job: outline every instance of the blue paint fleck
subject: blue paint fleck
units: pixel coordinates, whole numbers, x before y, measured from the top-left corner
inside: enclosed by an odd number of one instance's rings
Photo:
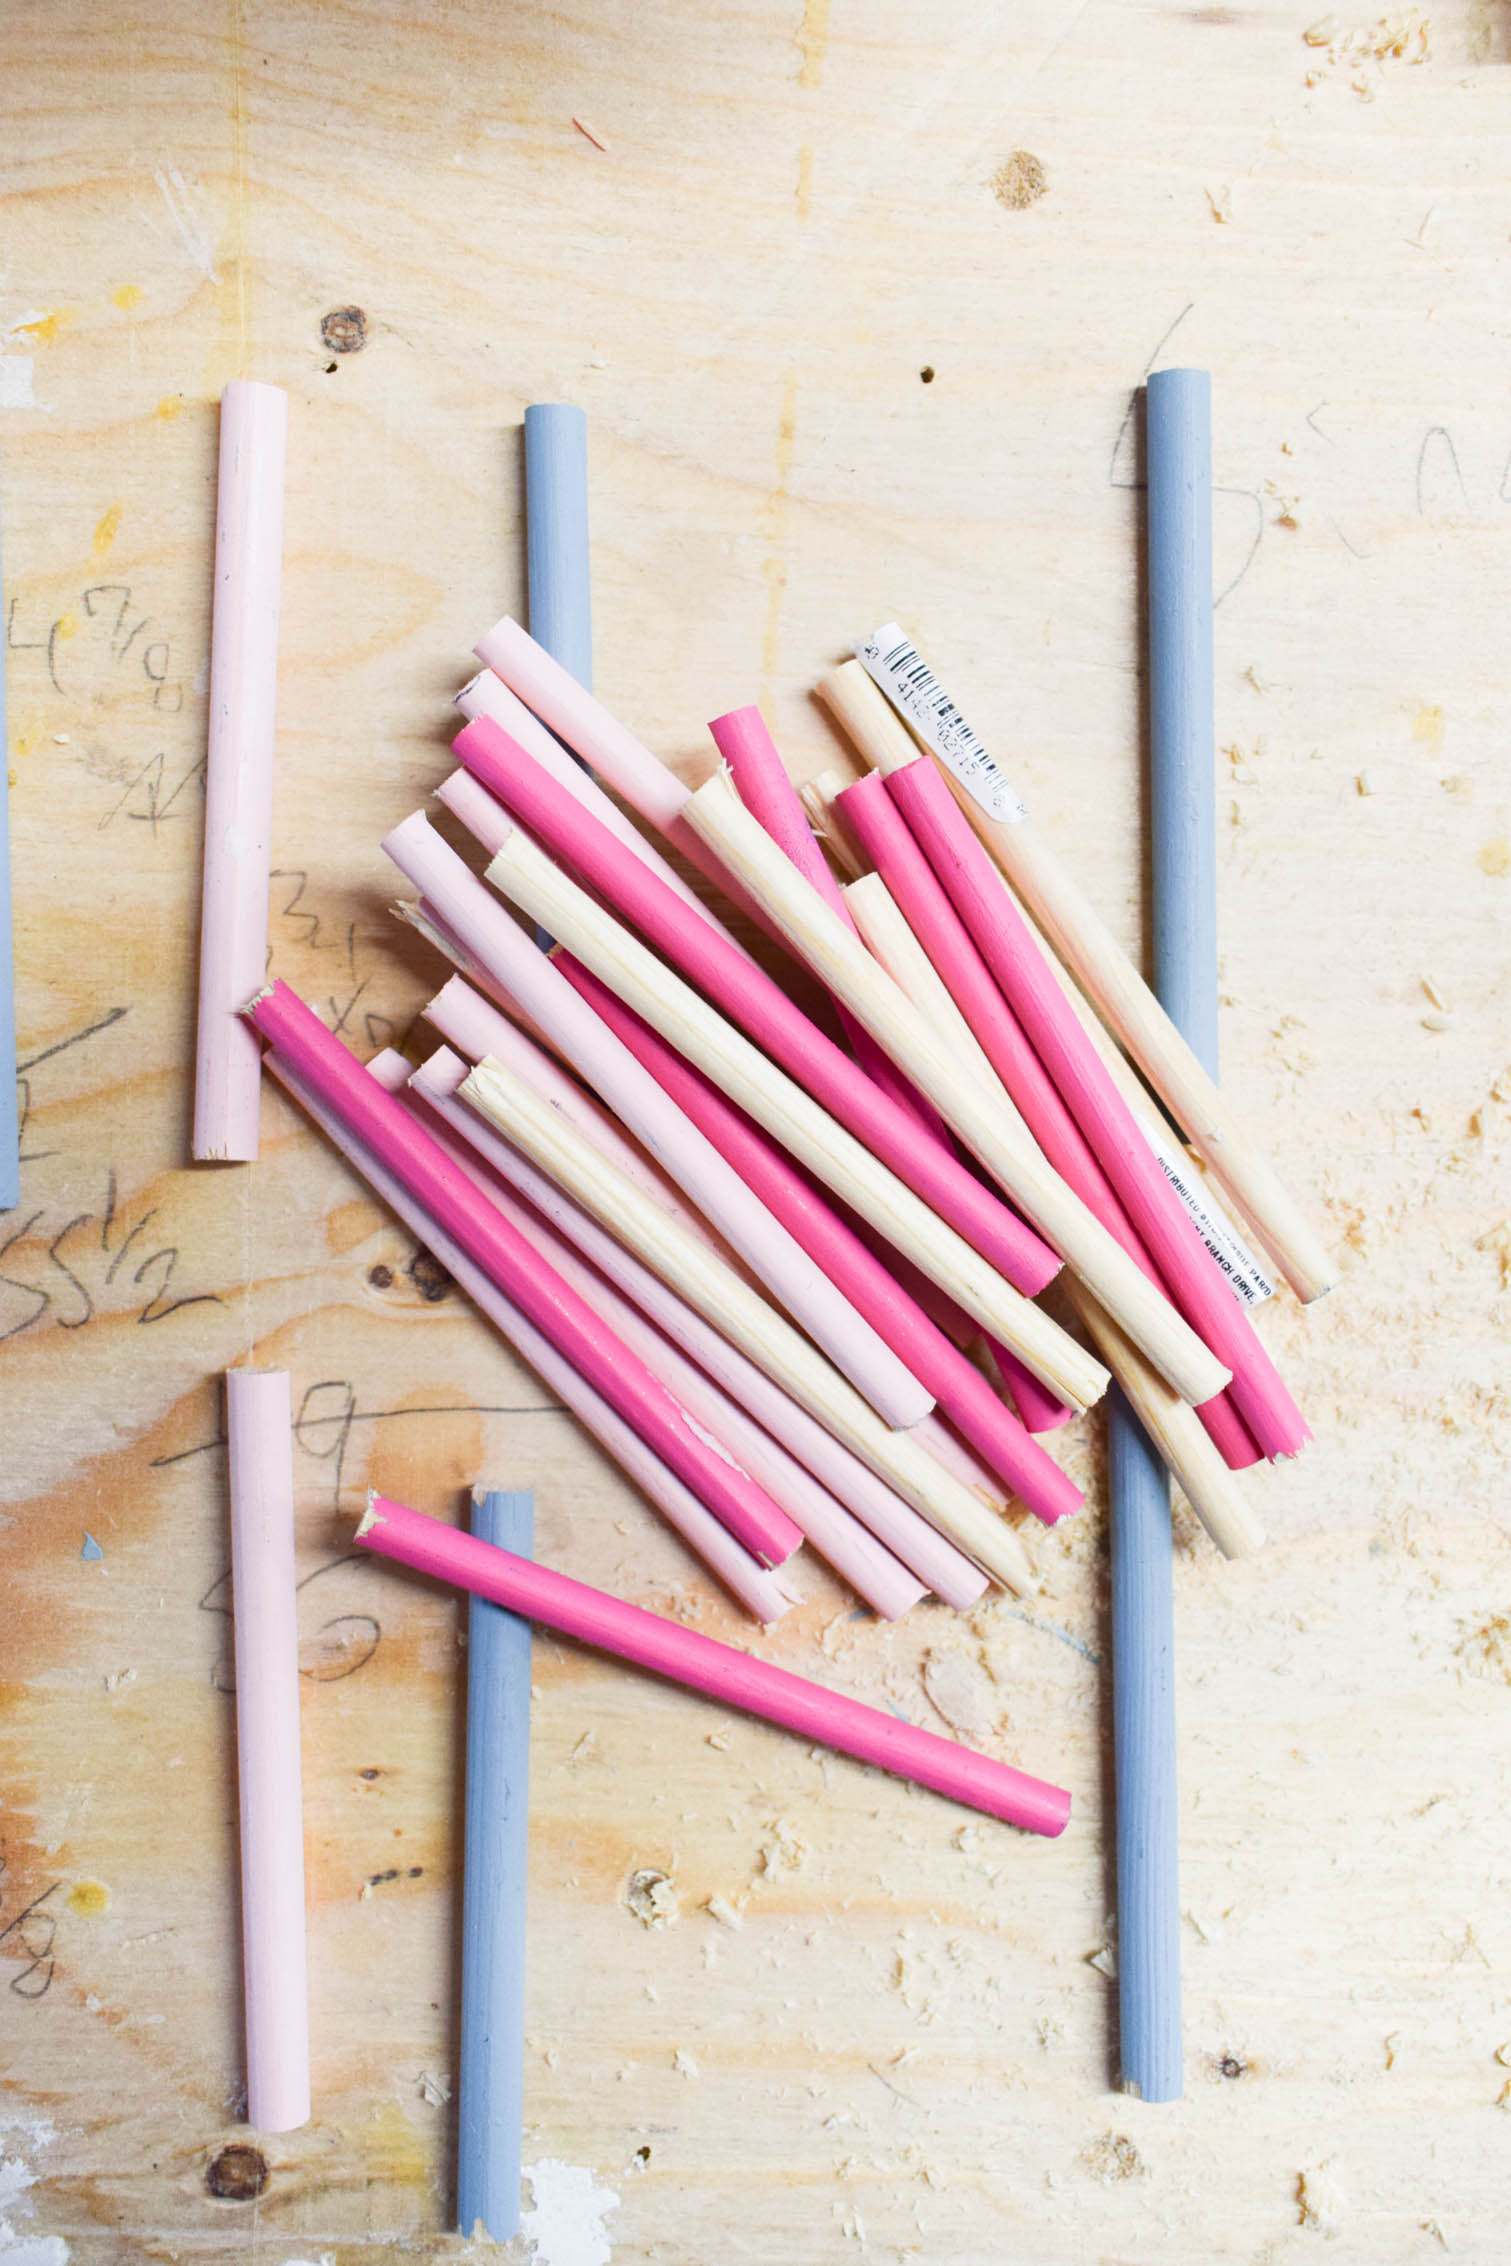
[[[97,1561],[103,1559],[104,1553],[102,1547],[86,1529],[80,1556],[85,1561]]]

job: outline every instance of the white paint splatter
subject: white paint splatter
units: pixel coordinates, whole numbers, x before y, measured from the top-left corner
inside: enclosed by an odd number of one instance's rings
[[[620,2198],[612,2188],[598,2186],[595,2173],[551,2158],[525,2168],[524,2177],[531,2189],[534,2207],[521,2213],[521,2232],[533,2245],[537,2266],[610,2266],[613,2248],[605,2230],[605,2219],[619,2208]]]
[[[154,176],[168,210],[170,219],[182,245],[196,269],[217,285],[221,280],[213,265],[214,232],[203,214],[201,194],[197,184],[191,188],[177,166],[155,169]]]
[[[26,355],[4,354],[0,356],[0,408],[36,408],[45,406],[37,403],[34,392],[34,358]]]
[[[17,2136],[35,2152],[46,2146],[55,2137],[55,2128],[48,2119],[12,2115],[0,2119],[0,2203],[0,2258],[6,2266],[68,2266],[70,2249],[63,2237],[22,2235],[14,2229],[8,2214],[12,2206],[19,2206],[23,2215],[30,2215],[31,2205],[22,2201],[39,2176],[26,2155],[11,2152],[17,2145]]]

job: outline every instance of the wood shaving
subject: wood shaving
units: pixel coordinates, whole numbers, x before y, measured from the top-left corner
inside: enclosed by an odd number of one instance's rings
[[[670,1875],[658,1868],[643,1868],[632,1874],[625,1896],[627,1906],[647,1929],[670,1925],[680,1917],[680,1907],[676,1887]]]
[[[678,2047],[673,2056],[673,2068],[676,2073],[691,2079],[697,2079],[701,2074],[699,2065],[694,2056],[684,2048]]]
[[[731,1931],[739,1931],[743,1926],[743,1917],[738,1908],[721,1895],[713,1894],[706,1899],[703,1908],[719,1925]]]
[[[1108,2132],[1092,2143],[1083,2151],[1081,2161],[1104,2184],[1111,2184],[1148,2175],[1148,2169],[1133,2142],[1126,2134]]]
[[[1220,225],[1230,224],[1232,217],[1232,192],[1230,186],[1225,185],[1216,190],[1207,187],[1204,191],[1213,220]]]
[[[1017,211],[1026,209],[1045,195],[1048,184],[1044,168],[1040,160],[1030,152],[1021,149],[1013,152],[992,177],[991,188],[998,203],[1006,210]]]
[[[1326,2234],[1336,2232],[1347,2214],[1350,2201],[1336,2179],[1335,2159],[1328,2159],[1315,2166],[1302,2171],[1297,2179],[1297,2197],[1300,2224]]]
[[[436,2075],[426,2071],[421,2072],[416,2082],[421,2097],[429,2105],[438,2107],[446,2104],[451,2099],[452,2087],[450,2077],[444,2074]]]
[[[800,1872],[806,1868],[811,1851],[789,1820],[777,1819],[768,1830],[768,1838],[759,1849],[760,1875],[769,1878]]]

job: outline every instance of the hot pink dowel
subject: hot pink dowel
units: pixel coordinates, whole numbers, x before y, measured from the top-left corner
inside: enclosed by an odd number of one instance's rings
[[[362,1545],[656,1674],[1032,1832],[1055,1837],[1069,1821],[1070,1795],[1004,1764],[913,1726],[485,1542],[376,1495],[356,1535]]]
[[[286,1371],[237,1369],[226,1374],[227,1432],[230,1489],[248,2122],[266,2132],[284,2132],[306,2124],[311,2113],[298,1647],[290,1390]]]
[[[882,1092],[838,1045],[824,1036],[772,979],[736,956],[710,931],[689,922],[677,900],[489,720],[469,724],[453,743],[455,753],[512,813],[569,871],[588,880],[609,905],[690,979],[736,1024],[1023,1293],[1036,1295],[1059,1270],[1058,1255],[967,1171],[924,1135],[917,1121]]]
[[[271,818],[288,396],[276,386],[235,380],[224,389],[221,410],[207,750],[193,1152],[195,1160],[251,1160],[257,1157],[261,1050],[239,1011],[266,975]]]
[[[1051,1524],[1078,1508],[1082,1495],[1051,1457],[1033,1440],[970,1361],[897,1284],[882,1263],[780,1147],[587,970],[560,950],[555,961],[563,974],[728,1159],[935,1396],[943,1413],[971,1440],[992,1470],[1044,1521]]]
[[[888,776],[884,784],[964,922],[1026,1036],[1091,1146],[1174,1303],[1231,1374],[1230,1399],[1265,1456],[1295,1454],[1310,1437],[1309,1430],[1255,1333],[1060,988],[1026,922],[939,770],[927,757]]]
[[[256,1026],[308,1080],[346,1125],[391,1169],[521,1311],[573,1361],[601,1394],[699,1495],[740,1541],[766,1564],[781,1564],[800,1543],[799,1529],[739,1469],[709,1447],[671,1396],[572,1290],[542,1261],[398,1101],[382,1090],[288,987],[280,981],[246,1010]]]
[[[844,819],[913,929],[1052,1167],[1154,1281],[1161,1279],[1099,1161],[1023,1029],[976,944],[879,773],[873,772],[841,793],[837,800]],[[1256,1462],[1258,1453],[1226,1391],[1204,1405],[1201,1419],[1232,1469]]]

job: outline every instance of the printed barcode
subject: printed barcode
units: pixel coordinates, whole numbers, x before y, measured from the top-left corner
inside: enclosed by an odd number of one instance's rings
[[[922,739],[992,817],[1011,824],[1022,820],[1027,813],[987,749],[902,630],[896,623],[883,626],[857,648],[857,657],[893,705],[915,727]]]

